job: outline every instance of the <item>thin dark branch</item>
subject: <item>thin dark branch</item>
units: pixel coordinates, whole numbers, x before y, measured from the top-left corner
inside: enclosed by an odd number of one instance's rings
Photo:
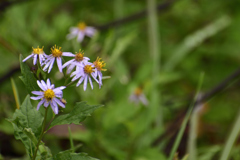
[[[3,84],[4,81],[9,79],[13,74],[19,71],[20,71],[20,66],[19,65],[14,67],[13,68],[2,76],[0,78],[0,84]]]
[[[194,104],[194,107],[205,102],[222,91],[228,86],[235,80],[239,79],[240,77],[240,67],[239,69],[230,75],[216,86],[209,91],[202,95],[202,97],[197,100]],[[185,111],[180,114],[174,121],[174,122],[177,122],[172,124],[165,130],[165,132],[156,139],[152,144],[152,146],[157,146],[165,137],[173,135],[179,128],[181,121],[182,123],[183,118],[185,115],[187,111],[186,109]],[[189,105],[185,107],[188,108],[189,106]]]
[[[112,27],[116,27],[124,24],[130,22],[134,22],[132,21],[137,20],[141,18],[146,16],[147,15],[147,11],[146,9],[144,10],[139,12],[124,18],[114,21],[111,22],[104,25],[99,25],[101,26],[96,25],[95,27],[100,30],[104,30],[108,29]],[[160,12],[161,12],[167,9],[172,6],[173,2],[177,1],[175,0],[168,0],[168,1],[162,4],[159,4],[157,7],[157,11]]]

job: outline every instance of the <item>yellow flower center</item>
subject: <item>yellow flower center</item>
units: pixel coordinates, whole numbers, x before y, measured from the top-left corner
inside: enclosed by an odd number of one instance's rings
[[[56,45],[51,48],[51,52],[54,57],[60,57],[62,54],[61,47],[56,47]]]
[[[142,89],[140,88],[136,88],[134,93],[135,93],[136,96],[138,96],[142,94]]]
[[[78,51],[80,52],[75,55],[75,60],[79,62],[81,62],[83,60],[83,56],[84,54],[85,53],[81,52],[81,50]]]
[[[83,31],[84,29],[85,31],[86,25],[84,22],[79,22],[81,23],[78,23],[77,27],[81,30]]]
[[[39,48],[39,45],[37,48],[33,48],[32,46],[33,52],[35,54],[43,54],[43,47],[41,48]]]
[[[94,62],[92,63],[94,64],[96,69],[100,71],[105,71],[108,69],[103,69],[104,66],[105,68],[106,63],[103,61],[101,61],[101,58],[97,57],[97,60]]]
[[[93,67],[90,65],[85,65],[84,70],[85,73],[90,74],[93,72],[94,67]]]
[[[46,89],[48,90],[44,91],[44,98],[48,101],[53,100],[51,99],[55,97],[54,91],[51,89]]]

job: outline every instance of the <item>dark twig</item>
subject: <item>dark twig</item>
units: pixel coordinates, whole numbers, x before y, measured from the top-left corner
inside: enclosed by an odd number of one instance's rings
[[[205,102],[214,96],[222,91],[228,86],[230,85],[230,83],[239,78],[240,78],[240,67],[238,70],[233,73],[216,86],[209,91],[202,95],[202,97],[197,100],[194,105],[195,106],[196,106]],[[174,121],[174,122],[177,122],[172,124],[165,130],[165,132],[156,139],[152,144],[152,146],[157,146],[166,136],[170,136],[174,134],[179,128],[181,122],[187,111],[187,109],[178,116]],[[189,104],[188,106],[185,108],[188,108]]]
[[[104,30],[108,29],[112,27],[116,27],[120,25],[122,25],[129,22],[133,22],[133,21],[141,18],[147,15],[147,10],[144,10],[139,12],[124,18],[114,21],[111,22],[104,25],[97,26],[97,24],[95,27],[100,30]],[[162,4],[159,4],[157,7],[157,11],[160,12],[165,10],[169,8],[176,0],[168,0],[168,1]]]
[[[9,7],[14,4],[20,3],[21,2],[25,2],[29,0],[16,0],[14,1],[2,1],[0,4],[0,11],[4,11],[7,7]]]
[[[18,65],[16,66],[15,66],[9,71],[2,76],[0,78],[0,85],[2,85],[4,81],[9,79],[13,74],[19,71],[20,71],[20,66]]]

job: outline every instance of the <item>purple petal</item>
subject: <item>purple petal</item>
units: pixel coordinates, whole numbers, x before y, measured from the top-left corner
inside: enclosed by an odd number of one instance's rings
[[[57,57],[57,64],[60,72],[62,72],[62,61],[61,57]]]
[[[45,93],[41,91],[33,91],[30,93],[37,95],[43,95]]]
[[[89,78],[89,82],[92,89],[93,89],[93,86],[92,81],[90,75]]]
[[[45,98],[44,107],[48,107],[49,103]]]
[[[80,31],[78,34],[77,39],[78,42],[82,42],[85,35],[84,33]]]
[[[38,111],[40,107],[45,101],[45,99],[43,99],[38,103],[37,108]]]
[[[58,103],[58,105],[64,108],[65,108],[65,106],[59,99],[55,98],[54,100]]]
[[[33,64],[36,65],[37,63],[37,57],[38,57],[36,53],[33,57]]]
[[[84,79],[84,77],[81,77],[76,86],[78,87],[83,81]]]
[[[41,83],[45,90],[49,89],[48,88],[46,83],[42,80],[41,79]]]
[[[86,27],[85,32],[87,36],[92,37],[96,32],[96,30],[92,27]]]
[[[51,86],[51,83],[49,77],[47,80],[47,86],[50,90]]]
[[[33,100],[38,100],[42,98],[43,98],[43,96],[39,96],[37,97],[29,97]]]
[[[73,53],[69,52],[62,52],[62,56],[75,57],[75,55]]]
[[[41,82],[37,80],[37,83],[40,88],[44,91],[46,90],[44,87],[41,83]]]
[[[85,76],[83,90],[84,88],[84,92],[85,91],[87,87],[88,77],[89,76]]]
[[[48,71],[49,74],[53,66],[55,59],[53,56],[52,59],[51,59]]]
[[[34,54],[32,52],[32,54],[26,57],[22,62],[24,62],[33,56]]]

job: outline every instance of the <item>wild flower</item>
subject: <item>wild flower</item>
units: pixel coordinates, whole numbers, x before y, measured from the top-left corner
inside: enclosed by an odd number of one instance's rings
[[[51,48],[51,53],[53,54],[49,55],[48,56],[46,60],[45,59],[44,65],[45,65],[43,69],[45,71],[47,71],[47,67],[48,68],[48,72],[49,74],[51,70],[55,61],[55,59],[56,59],[58,67],[60,72],[62,72],[62,56],[67,56],[71,57],[73,54],[70,52],[63,52],[61,51],[61,47],[57,47],[56,45]]]
[[[93,64],[95,68],[95,73],[96,77],[98,77],[99,84],[99,88],[101,88],[102,84],[102,75],[101,71],[105,71],[108,69],[103,69],[104,66],[105,68],[106,63],[103,61],[101,61],[101,58],[97,57],[96,61],[93,62]]]
[[[37,110],[39,110],[40,107],[43,103],[44,107],[48,107],[50,103],[50,105],[52,109],[55,114],[58,114],[58,105],[64,108],[65,108],[65,104],[62,99],[63,95],[63,94],[62,90],[66,88],[65,86],[61,86],[61,87],[54,88],[54,84],[51,84],[50,80],[48,78],[46,84],[42,79],[41,82],[37,80],[37,82],[38,86],[43,90],[41,91],[32,91],[32,95],[33,94],[37,95],[37,97],[29,97],[34,100],[38,100],[41,99],[37,106]]]
[[[129,99],[130,101],[136,103],[137,105],[140,101],[143,105],[147,106],[148,105],[148,101],[141,88],[136,88],[133,94],[130,95]]]
[[[39,46],[36,48],[34,48],[32,47],[33,50],[31,54],[24,59],[23,62],[24,62],[30,58],[33,57],[33,64],[36,65],[37,63],[37,59],[39,59],[39,62],[42,67],[43,63],[43,62],[47,56],[44,52],[43,50],[43,46],[42,48],[39,48]]]
[[[89,79],[89,81],[90,85],[93,90],[93,86],[92,82],[91,77],[98,83],[100,82],[96,79],[95,69],[93,68],[95,68],[93,64],[94,63],[86,62],[81,63],[83,64],[78,64],[77,68],[76,66],[76,71],[75,71],[69,76],[74,78],[70,81],[74,81],[78,79],[79,79],[78,83],[76,84],[77,88],[84,80],[84,84],[83,87],[84,91],[85,91],[87,87],[87,83]]]
[[[70,39],[74,39],[72,38],[77,37],[77,41],[81,43],[83,40],[85,36],[85,35],[89,37],[91,37],[96,33],[96,29],[93,27],[85,26],[87,25],[83,22],[79,22],[81,23],[78,23],[77,27],[72,27],[68,30],[70,30],[70,32],[67,36],[66,38],[69,40]]]
[[[68,67],[67,68],[67,74],[70,74],[71,72],[74,68],[76,66],[79,64],[82,64],[84,62],[88,62],[88,60],[91,60],[87,57],[84,57],[84,55],[83,51],[79,50],[79,52],[75,54],[71,54],[73,55],[70,57],[75,57],[74,59],[70,60],[63,65],[62,68]]]

